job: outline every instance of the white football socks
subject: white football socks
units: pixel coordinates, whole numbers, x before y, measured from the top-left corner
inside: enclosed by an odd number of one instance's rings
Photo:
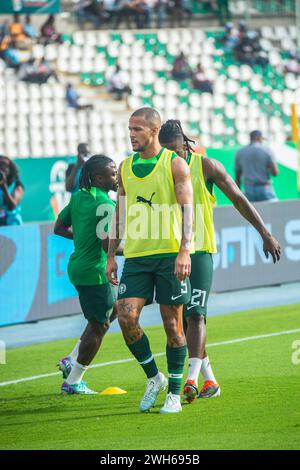
[[[201,368],[202,362],[203,361],[199,358],[189,358],[188,363],[188,373],[187,380],[193,380],[198,386],[198,379]]]
[[[71,371],[66,381],[69,385],[79,384],[80,383],[82,379],[84,374],[88,368],[88,366],[84,366],[75,361]]]
[[[71,353],[70,352],[69,356],[67,356],[71,358],[73,363],[77,360],[79,349],[81,341],[80,339],[79,339]]]
[[[205,381],[209,380],[215,382],[213,383],[217,383],[210,364],[208,356],[207,355],[204,359],[203,357],[201,368],[201,373],[203,377],[204,381]]]

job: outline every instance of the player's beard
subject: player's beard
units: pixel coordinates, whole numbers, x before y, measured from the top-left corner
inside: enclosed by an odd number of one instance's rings
[[[139,153],[144,151],[148,148],[151,143],[151,139],[149,138],[144,144],[140,144],[137,149],[136,152],[140,152]]]

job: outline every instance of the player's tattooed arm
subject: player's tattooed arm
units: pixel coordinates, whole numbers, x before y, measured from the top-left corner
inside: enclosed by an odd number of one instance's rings
[[[247,221],[258,231],[262,238],[263,242],[263,247],[266,257],[271,254],[274,263],[280,259],[281,251],[278,241],[272,236],[261,217],[253,205],[248,200],[231,177],[226,171],[223,165],[218,161],[213,159],[203,158],[203,171],[205,179],[210,181],[217,185],[220,190],[224,193],[233,204],[234,206]]]
[[[181,281],[185,280],[190,274],[191,268],[190,252],[192,236],[193,236],[193,189],[191,181],[189,165],[181,158],[177,157],[172,160],[172,172],[174,183],[177,202],[181,206],[182,212],[182,238],[179,252],[175,262],[175,271],[177,278]]]

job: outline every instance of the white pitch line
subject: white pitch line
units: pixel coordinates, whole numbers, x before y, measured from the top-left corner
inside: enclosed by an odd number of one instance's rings
[[[300,332],[300,328],[296,329],[283,331],[260,335],[229,340],[221,342],[213,343],[207,345],[207,347],[213,347],[244,342],[247,341],[255,340],[273,337],[284,335],[292,334]],[[17,380],[4,382],[0,382],[0,387],[16,384],[39,379],[44,378],[55,376],[61,374],[61,372],[54,372],[56,373],[51,373],[35,376],[22,378]],[[96,364],[89,367],[89,369],[125,363],[136,361],[136,358],[129,358],[120,360],[102,363]],[[159,357],[165,355],[165,353],[158,353],[153,355],[155,357]]]

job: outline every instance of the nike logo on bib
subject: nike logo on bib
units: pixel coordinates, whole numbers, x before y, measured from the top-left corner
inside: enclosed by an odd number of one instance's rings
[[[171,300],[175,300],[182,296],[182,294],[181,294],[177,296],[173,296],[172,295]]]

